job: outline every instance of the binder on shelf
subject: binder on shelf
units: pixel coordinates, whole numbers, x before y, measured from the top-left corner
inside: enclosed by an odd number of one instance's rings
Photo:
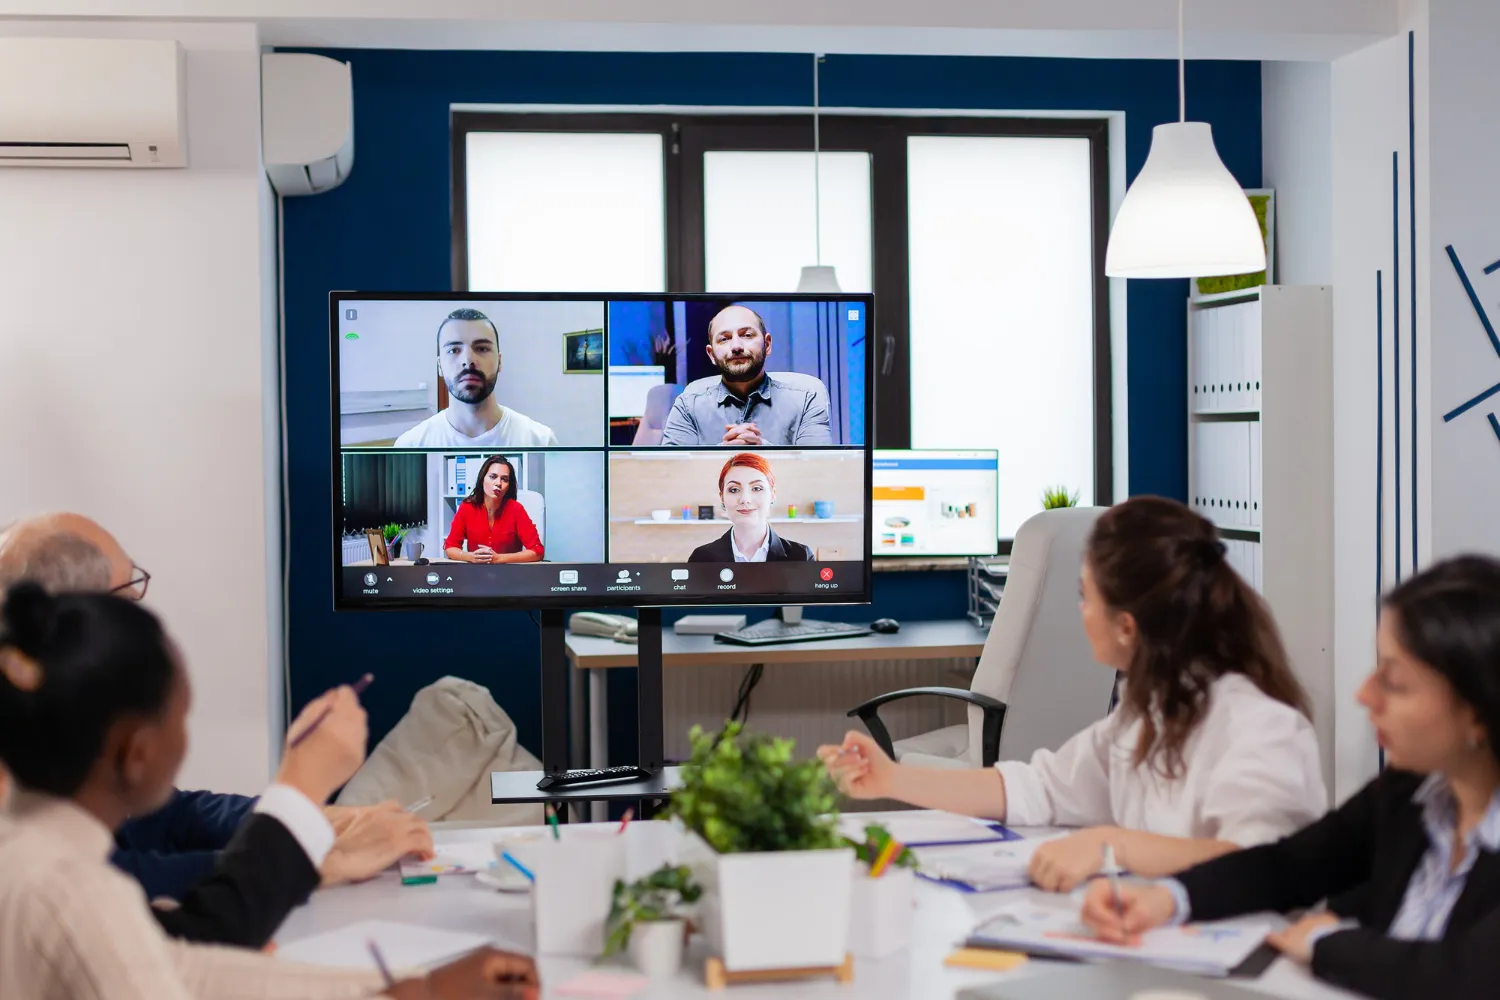
[[[1249,425],[1250,519],[1249,524],[1258,529],[1262,523],[1262,483],[1263,479],[1262,462],[1262,423],[1257,421]]]

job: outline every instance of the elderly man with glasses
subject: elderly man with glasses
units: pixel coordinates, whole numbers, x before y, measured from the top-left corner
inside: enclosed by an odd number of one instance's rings
[[[289,912],[319,886],[369,878],[410,852],[429,857],[433,843],[424,822],[393,804],[352,809],[331,806],[287,815],[253,798],[199,791],[177,791],[160,811],[129,820],[118,830],[112,862],[141,882],[149,899],[160,902],[156,916],[170,935],[193,940],[262,948]],[[145,597],[152,576],[135,564],[117,540],[97,523],[79,514],[57,513],[27,519],[0,530],[0,596],[13,582],[32,580],[54,593],[104,591],[137,601]]]

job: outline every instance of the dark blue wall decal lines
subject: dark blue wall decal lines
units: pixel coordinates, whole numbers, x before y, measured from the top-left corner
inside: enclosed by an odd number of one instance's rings
[[[1392,219],[1393,223],[1392,264],[1393,281],[1392,286],[1393,305],[1392,314],[1393,340],[1393,433],[1395,548],[1395,581],[1398,585],[1402,581],[1401,424],[1400,313],[1401,306],[1400,287],[1399,192],[1399,173],[1398,152],[1392,151]]]
[[[1486,266],[1483,270],[1486,275],[1490,274],[1500,269],[1500,260],[1498,260]]]
[[[1443,415],[1444,422],[1449,422],[1475,406],[1500,392],[1500,382]]]
[[[1385,392],[1384,369],[1383,302],[1383,272],[1376,270],[1377,326],[1377,446],[1376,477],[1376,547],[1375,551],[1376,579],[1375,594],[1378,608],[1384,590],[1384,547],[1383,543],[1384,507],[1384,402]]]
[[[1455,271],[1497,355],[1500,356],[1500,338],[1469,278],[1453,246],[1448,244],[1445,249]]]
[[[1411,417],[1411,495],[1410,510],[1412,547],[1411,564],[1413,572],[1417,571],[1419,560],[1418,472],[1417,308],[1417,248],[1415,158],[1415,31],[1408,31],[1408,106],[1409,144],[1408,159],[1410,248],[1409,253],[1410,278],[1409,297],[1411,311],[1409,326],[1410,350],[1409,360]]]

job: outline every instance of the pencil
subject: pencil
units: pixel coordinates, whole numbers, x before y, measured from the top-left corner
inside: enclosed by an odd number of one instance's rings
[[[550,827],[554,840],[560,840],[560,830],[556,807],[549,804],[544,807],[546,815],[547,822]]]
[[[634,807],[628,807],[623,815],[620,825],[617,831],[617,835],[624,833],[627,827],[632,820],[634,815]]]
[[[890,838],[878,854],[871,866],[869,876],[873,878],[879,878],[884,874],[889,865],[905,847],[894,838]]]
[[[433,796],[427,796],[405,807],[403,811],[410,814],[418,812],[431,804],[433,800]]]
[[[508,852],[502,851],[501,856],[504,861],[514,868],[529,881],[535,882],[535,875],[531,871]]]
[[[308,738],[322,723],[332,711],[331,705],[317,716],[305,729],[290,740],[288,747],[290,749],[295,748]],[[354,694],[358,696],[366,689],[373,680],[373,675],[367,673],[351,686]]]
[[[1117,912],[1124,913],[1124,908],[1119,886],[1119,878],[1120,870],[1117,863],[1113,846],[1106,842],[1103,846],[1103,868],[1109,880],[1111,890],[1112,902]]]
[[[385,983],[387,989],[394,987],[395,983],[388,966],[377,944],[373,939],[368,939],[367,945],[373,959]]]

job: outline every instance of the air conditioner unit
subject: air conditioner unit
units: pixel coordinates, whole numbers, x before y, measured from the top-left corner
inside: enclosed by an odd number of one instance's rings
[[[182,49],[175,40],[103,39],[0,37],[0,166],[182,167],[187,165],[185,81]]]
[[[262,56],[262,153],[265,172],[277,192],[284,196],[317,194],[337,186],[349,176],[354,156],[352,75],[349,64],[327,57],[303,53],[267,53]]]

